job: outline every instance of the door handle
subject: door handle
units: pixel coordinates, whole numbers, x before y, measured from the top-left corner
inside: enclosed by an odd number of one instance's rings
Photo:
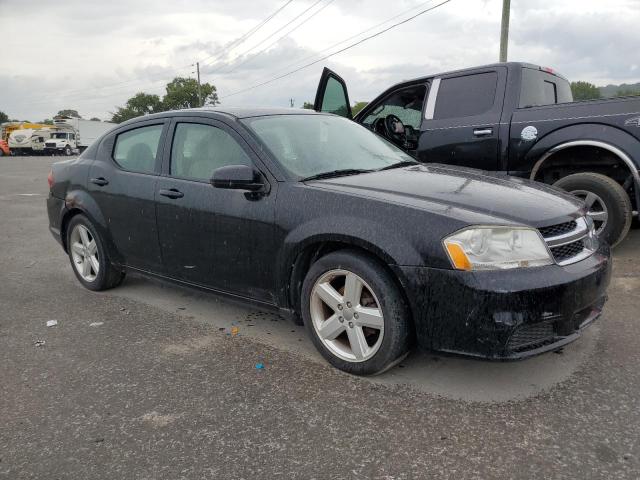
[[[109,182],[103,177],[99,177],[97,178],[92,178],[91,177],[90,182],[99,186],[104,186],[108,185]]]
[[[173,199],[181,198],[185,195],[183,193],[176,189],[161,189],[159,192],[160,195]]]
[[[493,128],[479,128],[473,130],[474,136],[480,137],[481,136],[488,136],[493,134]]]

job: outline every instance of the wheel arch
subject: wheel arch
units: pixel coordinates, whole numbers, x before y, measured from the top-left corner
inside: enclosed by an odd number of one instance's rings
[[[334,236],[321,236],[311,239],[299,248],[292,257],[289,270],[286,275],[286,280],[283,293],[283,299],[288,310],[295,312],[297,322],[300,322],[301,294],[303,283],[307,273],[313,264],[320,258],[332,252],[340,250],[354,250],[374,260],[387,272],[398,287],[410,313],[411,330],[415,331],[414,314],[414,304],[407,295],[407,282],[403,275],[401,270],[392,268],[393,261],[389,255],[378,247],[357,237],[343,236],[338,237]]]

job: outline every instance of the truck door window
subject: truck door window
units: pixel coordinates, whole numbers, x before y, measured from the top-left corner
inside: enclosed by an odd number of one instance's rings
[[[520,108],[549,105],[560,103],[572,102],[573,100],[569,82],[563,78],[541,70],[525,67],[523,67],[519,105]]]
[[[394,92],[377,105],[371,111],[365,118],[362,123],[371,129],[377,120],[392,114],[397,116],[405,126],[410,126],[415,129],[419,128],[422,117],[422,109],[426,92],[426,87],[422,84]]]
[[[343,116],[347,116],[348,112],[348,108],[347,101],[343,87],[335,78],[330,77],[327,82],[326,88],[323,99],[321,109],[322,112],[327,112]]]
[[[498,75],[496,71],[442,79],[437,96],[434,119],[442,119],[468,117],[482,114],[488,111],[493,107],[496,93]]]

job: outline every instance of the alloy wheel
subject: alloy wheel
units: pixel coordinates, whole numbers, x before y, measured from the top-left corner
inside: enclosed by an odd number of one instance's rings
[[[374,356],[381,346],[384,334],[384,319],[380,303],[372,289],[361,277],[347,270],[338,269],[326,272],[317,280],[311,292],[310,314],[314,330],[324,345],[335,355],[344,360],[355,362],[363,362]]]
[[[77,224],[71,233],[70,238],[70,246],[74,267],[83,280],[87,282],[94,282],[99,272],[99,264],[97,243],[91,232],[83,225]]]
[[[587,208],[587,214],[594,222],[596,235],[600,235],[604,230],[608,221],[608,210],[605,203],[601,197],[594,193],[584,190],[576,190],[571,192],[574,195],[584,201]]]

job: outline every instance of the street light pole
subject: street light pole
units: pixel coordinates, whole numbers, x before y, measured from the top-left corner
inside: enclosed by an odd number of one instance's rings
[[[510,0],[503,0],[503,5],[501,25],[500,55],[499,62],[507,62],[508,42],[509,31],[510,11]]]

